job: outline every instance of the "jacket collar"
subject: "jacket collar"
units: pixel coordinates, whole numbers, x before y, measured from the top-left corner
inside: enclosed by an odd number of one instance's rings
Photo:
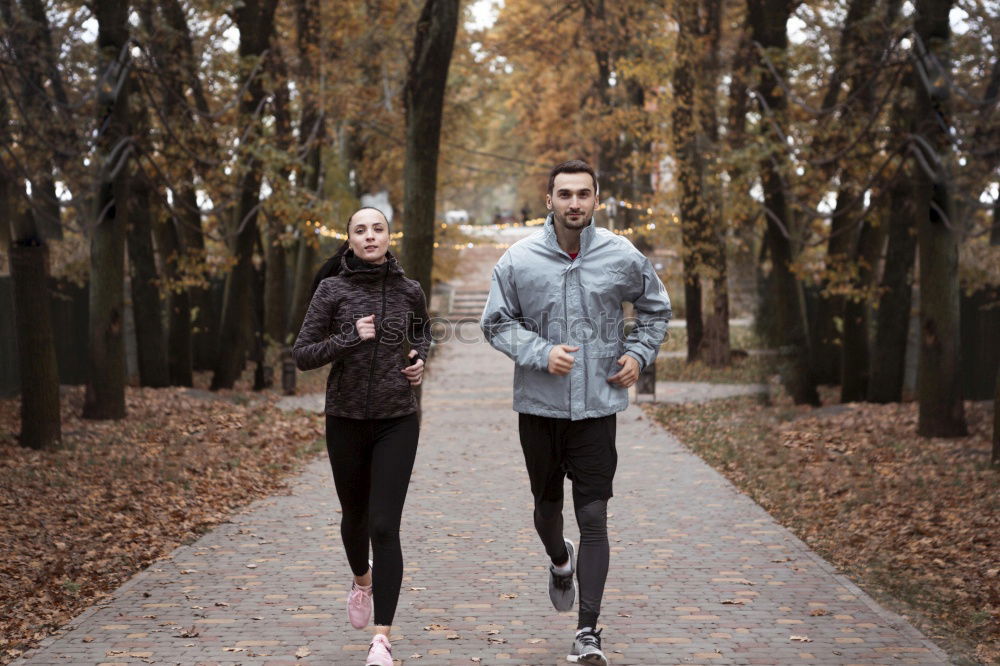
[[[547,217],[544,224],[544,231],[546,243],[561,254],[566,254],[559,244],[554,227],[554,214],[550,212]],[[588,249],[596,233],[596,225],[592,216],[589,225],[582,230],[580,240],[580,255],[586,255]]]
[[[403,276],[403,271],[394,255],[387,251],[385,263],[379,265],[367,263],[357,258],[352,250],[348,250],[341,258],[341,274],[347,279],[360,282],[372,282],[388,276],[396,275]]]

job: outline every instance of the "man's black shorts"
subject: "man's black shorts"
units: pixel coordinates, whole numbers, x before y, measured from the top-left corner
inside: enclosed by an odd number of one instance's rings
[[[519,432],[532,492],[536,500],[557,501],[562,499],[564,478],[568,476],[572,482],[574,504],[579,507],[595,500],[609,500],[613,494],[613,480],[617,465],[616,436],[616,415],[573,421],[568,419],[546,417],[520,413],[519,418]]]

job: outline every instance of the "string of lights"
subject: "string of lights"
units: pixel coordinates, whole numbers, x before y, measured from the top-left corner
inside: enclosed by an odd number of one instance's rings
[[[540,226],[545,223],[545,218],[536,218],[520,223],[503,223],[480,225],[456,225],[462,232],[500,231],[513,228],[527,228]],[[506,249],[510,247],[511,243],[491,242],[460,242],[452,243],[435,241],[433,245],[434,249],[448,249],[460,251],[480,247],[491,247],[499,249]],[[308,219],[304,223],[307,228],[313,228],[315,234],[328,238],[342,241],[348,238],[346,233],[331,229],[318,220]],[[627,237],[645,231],[651,231],[656,229],[656,222],[648,222],[641,225],[624,229],[613,229],[614,234]],[[390,233],[390,245],[397,245],[399,240],[404,237],[405,231]],[[616,205],[630,209],[641,209],[640,205],[632,202],[616,200]],[[679,216],[671,215],[667,217],[667,223],[679,223]],[[608,208],[608,203],[602,203],[595,208],[599,210],[604,210]],[[646,207],[644,212],[650,216],[654,209]],[[448,224],[442,222],[440,226],[442,230],[449,228]]]

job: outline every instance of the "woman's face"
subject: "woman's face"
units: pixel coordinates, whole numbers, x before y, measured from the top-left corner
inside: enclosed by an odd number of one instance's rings
[[[381,264],[385,262],[389,243],[389,229],[386,220],[378,211],[370,209],[364,209],[355,213],[351,218],[348,229],[348,236],[349,246],[357,257],[372,264]]]

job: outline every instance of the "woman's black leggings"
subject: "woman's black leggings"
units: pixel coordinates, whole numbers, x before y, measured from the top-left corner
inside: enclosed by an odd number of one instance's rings
[[[403,573],[403,562],[399,536],[401,517],[418,443],[419,421],[416,413],[397,418],[360,420],[327,415],[327,445],[337,492],[342,508],[341,533],[349,564],[355,576],[363,576],[368,570],[369,540],[372,546],[373,564],[374,625],[391,626],[397,605]]]

